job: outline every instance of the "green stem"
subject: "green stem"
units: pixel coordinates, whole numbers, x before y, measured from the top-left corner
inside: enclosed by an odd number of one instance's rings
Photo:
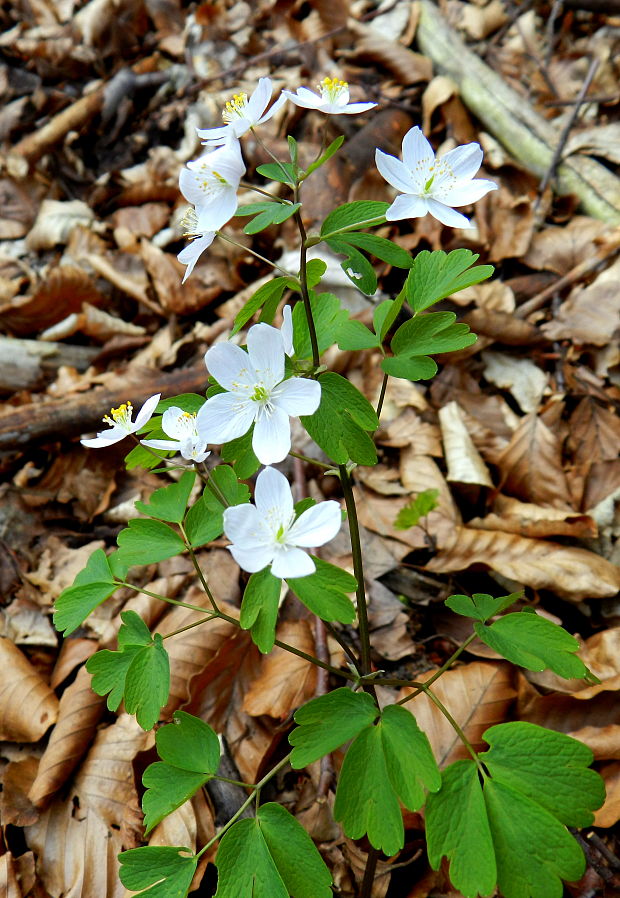
[[[209,840],[197,854],[195,858],[200,858],[212,845],[222,837],[225,833],[238,819],[260,793],[261,790],[272,777],[289,762],[291,752],[289,753],[254,786],[250,787],[252,792],[226,824],[217,832],[213,838]]]
[[[298,227],[301,239],[300,254],[300,272],[299,276],[300,284],[300,290],[305,309],[312,350],[313,364],[316,370],[320,364],[320,356],[316,331],[308,288],[307,281],[307,252],[306,241],[307,237],[300,210],[295,213],[294,217]],[[299,186],[296,186],[294,192],[294,201],[298,203],[299,193]]]
[[[424,684],[419,686],[416,691],[400,700],[397,704],[403,704],[417,697],[421,692],[425,692],[454,662],[467,648],[476,638],[476,634],[472,633],[455,651],[447,660]]]
[[[281,160],[277,158],[277,157],[262,140],[254,128],[252,128],[253,135],[257,142],[278,166],[286,180],[286,183],[290,186],[289,180],[290,176],[283,164]]]
[[[388,382],[389,374],[384,373],[379,397],[376,412],[378,418],[380,418],[381,412],[385,397]]]
[[[219,238],[230,244],[238,247],[250,254],[271,267],[275,270],[282,272],[286,276],[290,277],[297,281],[297,276],[291,272],[255,251],[218,230],[216,233]]]
[[[436,706],[439,710],[446,718],[457,734],[465,746],[475,762],[482,776],[486,779],[487,774],[475,750],[466,736],[464,732],[448,710],[434,693],[425,684],[421,689]]]
[[[286,205],[292,205],[291,201],[286,199],[275,196],[267,191],[254,185],[247,182],[241,181],[240,186],[244,188],[258,193],[269,198],[271,201]]]
[[[212,776],[212,780],[213,779],[242,787],[243,788],[255,789],[256,788],[255,784],[250,784],[232,779],[217,774]]]
[[[343,490],[347,512],[352,549],[354,573],[357,581],[357,608],[359,625],[360,647],[360,668],[363,676],[368,675],[371,671],[369,625],[365,590],[363,562],[357,513],[350,475],[346,465],[339,465],[340,478]]]
[[[377,864],[379,856],[379,850],[371,846],[367,858],[360,894],[360,898],[371,898],[376,871]]]
[[[313,465],[318,466],[327,470],[333,470],[333,465],[326,464],[315,459],[311,457],[292,451],[288,454],[294,457]]]
[[[146,595],[176,606],[181,607],[204,614],[208,609],[158,594],[124,581],[115,581],[118,587],[122,586],[131,589],[137,593]],[[213,614],[212,617],[216,617],[220,615]]]
[[[187,625],[164,635],[163,638],[165,640],[189,630],[199,626],[212,620],[218,616],[210,613],[209,615],[193,623]]]
[[[385,216],[381,216],[363,221],[347,226],[345,226],[327,234],[320,234],[320,240],[323,241],[349,231],[370,227],[376,225],[385,223]]]
[[[185,530],[182,524],[178,524],[193,566],[198,576],[204,591],[209,599],[214,610],[218,615],[220,612],[217,603],[203,573],[198,562],[194,551],[191,546]]]

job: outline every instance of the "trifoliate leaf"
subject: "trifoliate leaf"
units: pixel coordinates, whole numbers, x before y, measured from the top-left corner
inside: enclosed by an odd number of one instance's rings
[[[185,712],[177,711],[174,715],[175,723],[165,726],[158,730],[156,737],[157,752],[162,760],[152,764],[145,770],[142,781],[146,789],[142,802],[147,833],[165,817],[185,802],[216,773],[220,758],[220,745],[216,734],[205,722]]]
[[[289,894],[272,857],[256,820],[252,819],[241,819],[234,823],[221,839],[215,862],[218,872],[218,886],[215,898],[289,898]]]
[[[456,323],[456,315],[452,312],[433,312],[417,315],[402,324],[397,330],[390,344],[394,355],[406,358],[430,355],[459,350],[471,345],[476,341],[476,336],[470,332],[469,326],[464,323]]]
[[[321,401],[317,410],[313,415],[300,417],[301,422],[309,434],[335,463],[344,464],[350,459],[363,465],[372,465],[376,463],[376,451],[373,442],[366,431],[374,431],[378,426],[378,421],[375,411],[368,401],[348,380],[333,372],[327,372],[319,376],[321,387]]]
[[[56,601],[54,611],[54,625],[57,630],[69,634],[79,627],[95,608],[112,595],[117,588],[111,568],[105,553],[102,549],[97,549],[90,557],[85,568],[77,575],[72,586],[63,590]]]
[[[136,502],[135,507],[141,513],[162,521],[181,523],[185,515],[188,500],[196,478],[196,471],[185,471],[178,481],[157,490],[151,495],[149,503]]]
[[[293,768],[300,769],[332,751],[353,738],[365,727],[373,723],[379,713],[371,696],[366,693],[355,693],[343,687],[310,701],[295,712],[294,719],[298,726],[289,734],[289,743],[294,746],[290,763]]]
[[[270,652],[275,642],[275,631],[281,587],[281,580],[272,575],[270,565],[262,570],[251,575],[246,586],[243,597],[240,615],[240,625],[243,629],[250,630],[253,641],[262,653],[266,654]]]
[[[185,549],[185,545],[179,535],[165,523],[156,520],[146,519],[134,519],[129,521],[128,527],[118,534],[117,541],[119,548],[118,554],[120,559],[129,566],[137,564],[143,565],[158,562],[182,553]]]
[[[185,898],[188,892],[196,869],[197,859],[187,848],[146,846],[122,852],[119,856],[121,867],[119,873],[122,884],[131,891],[139,891],[139,895],[148,898]]]
[[[405,505],[399,512],[394,522],[395,529],[404,530],[416,526],[422,518],[426,517],[430,512],[437,507],[438,503],[439,489],[428,489],[417,494],[415,498]]]
[[[486,644],[508,660],[529,670],[540,671],[548,669],[567,679],[586,677],[588,670],[576,653],[580,647],[579,642],[561,627],[532,611],[526,610],[505,615],[490,625],[477,623],[473,626],[479,638]]]
[[[145,730],[151,730],[158,720],[160,710],[168,701],[170,682],[169,658],[163,644],[162,636],[156,632],[153,644],[141,648],[134,656],[127,670],[125,681],[124,694],[125,707],[128,713],[135,714],[138,724]]]
[[[116,711],[123,700],[126,679],[129,668],[135,656],[141,650],[139,645],[129,645],[121,651],[102,650],[97,652],[88,659],[85,666],[87,670],[92,676],[91,687],[96,694],[103,696],[107,694],[107,706],[109,710]]]
[[[588,767],[593,762],[593,754],[586,745],[564,734],[522,721],[516,721],[490,727],[484,734],[484,738],[491,748],[479,757],[494,778],[523,793],[540,804],[564,824],[579,827],[589,826],[594,818],[593,811],[602,805],[605,797],[604,783],[598,773]]]
[[[467,287],[489,278],[494,272],[493,266],[487,265],[471,267],[479,257],[466,249],[458,249],[447,254],[442,251],[431,252],[424,250],[417,254],[405,285],[407,300],[411,307],[417,312],[423,311],[438,301]]]
[[[465,595],[451,595],[444,603],[455,613],[484,622],[512,605],[523,596],[523,590],[506,596],[494,598],[487,594],[474,594],[470,597]]]
[[[312,555],[316,568],[314,573],[304,577],[287,579],[288,585],[301,601],[315,614],[325,621],[337,621],[350,624],[354,621],[356,613],[354,605],[346,594],[354,592],[357,587],[357,581],[349,574],[336,566]]]

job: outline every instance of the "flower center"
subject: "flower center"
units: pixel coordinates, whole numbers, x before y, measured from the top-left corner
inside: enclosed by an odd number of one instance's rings
[[[250,397],[252,401],[264,403],[269,400],[269,393],[266,388],[262,385],[255,385],[253,394]]]
[[[244,118],[248,103],[247,93],[241,93],[233,96],[233,98],[225,103],[225,108],[222,113],[222,118],[225,123],[229,123],[237,118]]]
[[[189,208],[181,220],[180,224],[183,229],[183,236],[187,238],[191,238],[199,236],[198,231],[198,218],[194,209],[193,208]]]
[[[288,529],[284,524],[281,524],[277,531],[275,535],[275,541],[283,546],[286,542],[286,538]]]
[[[177,423],[179,430],[189,436],[197,436],[196,423],[196,415],[188,412],[184,412],[178,417]]]
[[[319,85],[319,89],[323,99],[331,103],[336,102],[348,89],[348,83],[342,80],[338,79],[326,77]]]
[[[133,407],[130,401],[122,404],[116,409],[112,408],[110,412],[111,417],[107,415],[103,418],[103,421],[111,426],[120,426],[129,432],[131,432]]]
[[[197,175],[196,179],[199,187],[203,191],[207,198],[215,198],[227,188],[231,186],[225,177],[219,172],[215,170],[209,165],[204,163]]]

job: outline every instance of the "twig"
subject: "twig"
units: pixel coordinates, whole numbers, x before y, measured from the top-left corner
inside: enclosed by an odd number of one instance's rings
[[[590,66],[583,84],[571,113],[561,133],[557,144],[555,148],[548,168],[539,186],[538,195],[534,207],[534,214],[538,209],[544,192],[548,184],[555,176],[556,169],[560,161],[565,145],[585,98],[593,78],[598,68],[599,62],[595,57],[591,62]]]
[[[548,69],[551,62],[554,46],[554,28],[557,17],[562,12],[563,4],[563,0],[554,0],[547,23],[546,30],[546,54],[544,63],[545,69]]]

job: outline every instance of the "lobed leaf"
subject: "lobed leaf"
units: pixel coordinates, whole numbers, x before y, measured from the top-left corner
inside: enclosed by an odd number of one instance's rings
[[[108,559],[103,549],[97,549],[91,555],[84,569],[78,573],[72,586],[63,590],[56,601],[54,611],[54,625],[57,630],[67,635],[77,629],[96,607],[112,595],[117,587]]]
[[[375,720],[378,714],[377,708],[371,696],[362,692],[354,693],[350,689],[343,687],[312,700],[295,712],[294,719],[298,726],[289,734],[289,741],[294,747],[291,757],[291,766],[296,769],[300,769],[334,750],[357,735]]]
[[[120,879],[125,888],[134,891],[140,890],[139,894],[151,898],[185,898],[188,892],[196,869],[197,859],[187,848],[166,846],[162,847],[146,846],[122,852],[119,856],[120,864]],[[186,855],[180,854],[187,851]]]
[[[373,442],[366,431],[374,431],[378,426],[378,421],[375,411],[363,395],[346,379],[332,372],[327,372],[319,376],[321,387],[321,402],[316,412],[310,416],[303,416],[300,420],[309,434],[335,463],[344,464],[350,459],[361,464],[371,465],[376,463],[376,450]]]
[[[473,344],[477,337],[471,333],[468,325],[462,323],[456,324],[456,315],[452,312],[432,312],[416,316],[405,322],[399,327],[391,341],[391,347],[394,355],[407,357],[429,355],[459,350]]]
[[[494,598],[487,594],[474,594],[470,597],[465,595],[451,595],[444,603],[455,613],[484,622],[512,605],[523,596],[523,590],[506,596]]]
[[[128,713],[135,714],[138,724],[145,730],[151,730],[159,718],[159,712],[168,700],[170,684],[170,671],[168,655],[163,645],[162,635],[156,633],[152,644],[141,648],[135,653],[127,670],[125,679],[124,694],[125,707]]]
[[[149,504],[138,501],[135,504],[136,509],[142,513],[158,520],[176,523],[182,523],[189,498],[197,476],[195,471],[185,471],[178,481],[154,491],[150,498]]]
[[[438,367],[434,360],[427,356],[416,356],[412,357],[394,356],[382,360],[381,367],[386,374],[411,381],[430,379],[437,373]]]
[[[185,549],[185,545],[182,539],[173,529],[163,522],[150,519],[134,519],[129,521],[128,527],[118,534],[117,541],[119,548],[118,555],[120,560],[129,566],[137,564],[143,565],[158,562],[182,553]]]
[[[350,623],[354,621],[356,614],[355,607],[346,594],[353,592],[357,589],[357,581],[351,575],[339,568],[315,556],[312,556],[316,566],[314,573],[304,577],[287,579],[288,585],[300,600],[304,604],[315,614],[323,620]]]
[[[270,565],[262,570],[251,575],[244,591],[240,615],[240,625],[243,629],[250,630],[253,641],[262,653],[266,654],[270,652],[275,642],[275,632],[281,588],[281,580],[272,575]]]
[[[437,302],[465,288],[488,278],[493,274],[493,266],[486,265],[471,267],[479,258],[469,250],[461,248],[447,254],[441,250],[432,252],[424,250],[417,254],[406,281],[405,288],[408,304],[417,312],[423,311]]]

